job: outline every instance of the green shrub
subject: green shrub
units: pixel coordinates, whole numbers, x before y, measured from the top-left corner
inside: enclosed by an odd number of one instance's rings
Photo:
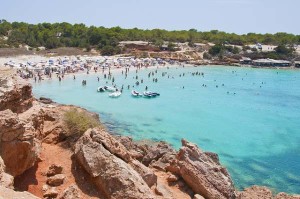
[[[69,131],[68,136],[74,136],[81,135],[87,130],[90,128],[99,127],[101,127],[101,124],[99,120],[86,112],[82,111],[78,111],[77,109],[73,108],[65,113],[64,115],[64,119],[63,120],[65,124]]]

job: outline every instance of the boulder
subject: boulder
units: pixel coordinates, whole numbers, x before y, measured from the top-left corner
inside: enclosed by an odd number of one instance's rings
[[[81,198],[78,187],[76,185],[72,185],[68,187],[62,194],[59,198],[62,199],[81,199]]]
[[[170,145],[165,142],[158,142],[158,143],[154,145],[149,147],[145,156],[143,157],[142,162],[144,164],[147,166],[149,166],[149,165],[152,161],[156,161],[161,158],[164,154],[169,153],[175,153],[175,151]]]
[[[136,160],[134,160],[129,163],[132,167],[135,171],[136,170],[143,179],[147,184],[150,188],[155,184],[157,183],[157,177],[152,170],[144,165],[138,161]]]
[[[56,198],[58,196],[58,192],[55,187],[52,187],[48,189],[48,191],[47,189],[43,195],[44,198],[50,198],[48,199]]]
[[[61,174],[57,174],[57,175],[52,176],[47,179],[47,184],[51,186],[59,186],[64,183],[65,177],[66,179],[65,175]]]
[[[172,162],[177,159],[176,158],[177,154],[174,152],[167,152],[167,153],[162,156],[162,157],[157,160],[153,160],[150,164],[149,166],[150,168],[154,168],[162,171],[167,171],[168,169],[168,167],[170,167]],[[174,166],[173,164],[172,166]]]
[[[125,136],[115,136],[115,137],[129,152],[132,158],[136,159],[140,161],[141,161],[145,154],[146,154],[139,146],[139,145],[134,142],[131,137]]]
[[[60,107],[54,107],[56,108],[47,109],[44,116],[43,136],[43,142],[50,144],[56,144],[62,141],[67,138],[68,131],[64,124],[63,119],[64,116],[63,115],[64,111],[60,110]]]
[[[39,100],[41,103],[48,104],[52,104],[53,102],[50,98],[40,97]]]
[[[63,168],[62,166],[54,164],[52,164],[49,168],[46,175],[49,177],[52,176],[59,174],[62,174]]]
[[[111,153],[116,156],[120,158],[127,163],[130,164],[133,169],[137,171],[147,184],[150,187],[154,185],[157,181],[157,178],[153,171],[142,164],[138,161],[133,159],[131,156],[131,154],[124,145],[119,142],[118,140],[108,133],[103,129],[99,129],[96,131],[91,130],[91,137],[94,142],[100,143]]]
[[[173,161],[171,165],[168,168],[170,171],[182,177],[188,186],[197,194],[199,194],[209,199],[220,198],[218,199],[232,198],[236,197],[234,186],[230,176],[226,168],[222,167],[219,163],[216,158],[218,156],[212,154],[208,155],[200,150],[196,145],[188,142],[182,139],[182,146],[177,155],[177,159]]]
[[[119,151],[120,147],[118,144],[112,154],[108,149],[109,143],[98,137],[102,134],[100,129],[90,129],[85,132],[83,136],[79,139],[75,145],[75,156],[77,160],[83,167],[94,179],[94,181],[99,190],[108,198],[120,198],[137,199],[142,198],[147,199],[154,198],[154,196],[149,188],[143,179],[131,166],[126,163],[123,159],[126,159],[126,153]]]
[[[131,161],[131,157],[130,154],[125,147],[112,136],[103,129],[99,129],[96,131],[92,130],[91,133],[92,142],[93,141],[103,145],[110,153],[120,158],[126,162],[127,162]]]
[[[7,187],[0,186],[0,198],[7,199],[39,199],[39,198],[27,192],[18,192],[11,189],[5,188]]]

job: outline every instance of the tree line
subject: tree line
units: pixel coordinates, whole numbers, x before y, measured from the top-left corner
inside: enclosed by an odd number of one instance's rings
[[[159,29],[145,30],[136,28],[130,29],[126,29],[118,27],[107,28],[103,27],[87,26],[84,24],[56,23],[48,23],[30,24],[22,22],[13,22],[11,23],[5,20],[0,20],[0,37],[6,36],[7,40],[1,43],[0,42],[0,47],[10,46],[11,47],[15,46],[16,47],[21,44],[26,44],[32,47],[44,46],[49,49],[60,47],[77,47],[90,49],[95,47],[109,54],[115,54],[121,52],[117,44],[121,41],[131,41],[138,40],[147,41],[157,46],[161,46],[164,41],[173,42],[188,42],[191,46],[195,43],[205,43],[210,42],[220,44],[225,43],[235,45],[244,45],[258,43],[273,45],[291,45],[300,44],[300,35],[295,35],[286,33],[264,34],[251,33],[240,35],[232,33],[228,33],[216,30],[202,32],[195,29],[186,30],[170,31]]]

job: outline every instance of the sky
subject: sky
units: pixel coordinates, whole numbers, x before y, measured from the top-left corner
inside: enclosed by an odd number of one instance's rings
[[[300,0],[84,0],[0,0],[0,18],[5,19],[11,22],[15,21],[31,23],[54,22],[83,23],[87,25],[110,27],[119,26],[123,28],[134,28],[151,29],[158,28],[170,30],[188,30],[192,28],[202,31],[219,30],[232,33],[243,34],[251,32],[260,33],[267,33],[286,32],[300,35]]]

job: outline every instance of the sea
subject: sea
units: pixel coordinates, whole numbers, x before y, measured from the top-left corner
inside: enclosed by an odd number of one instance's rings
[[[253,185],[269,186],[274,192],[300,193],[300,70],[269,69],[242,67],[218,66],[178,66],[141,69],[130,68],[127,77],[125,77],[125,70],[111,70],[113,79],[104,78],[109,70],[101,70],[96,73],[91,71],[90,74],[75,74],[75,81],[72,75],[67,76],[60,82],[55,78],[32,83],[35,97],[45,97],[50,98],[59,103],[77,105],[99,114],[101,121],[111,133],[130,136],[137,140],[149,139],[156,141],[166,141],[176,148],[180,148],[182,138],[197,144],[202,150],[217,153],[222,164],[228,168],[236,187],[240,190]],[[118,98],[110,98],[108,92],[101,93],[96,91],[99,86],[112,85],[113,80],[119,89],[123,88],[122,95]],[[130,91],[135,90],[142,93],[147,87],[148,91],[159,92],[160,96],[153,98],[133,97]],[[86,87],[82,85],[82,79],[87,81]],[[139,85],[135,85],[138,80]]]

